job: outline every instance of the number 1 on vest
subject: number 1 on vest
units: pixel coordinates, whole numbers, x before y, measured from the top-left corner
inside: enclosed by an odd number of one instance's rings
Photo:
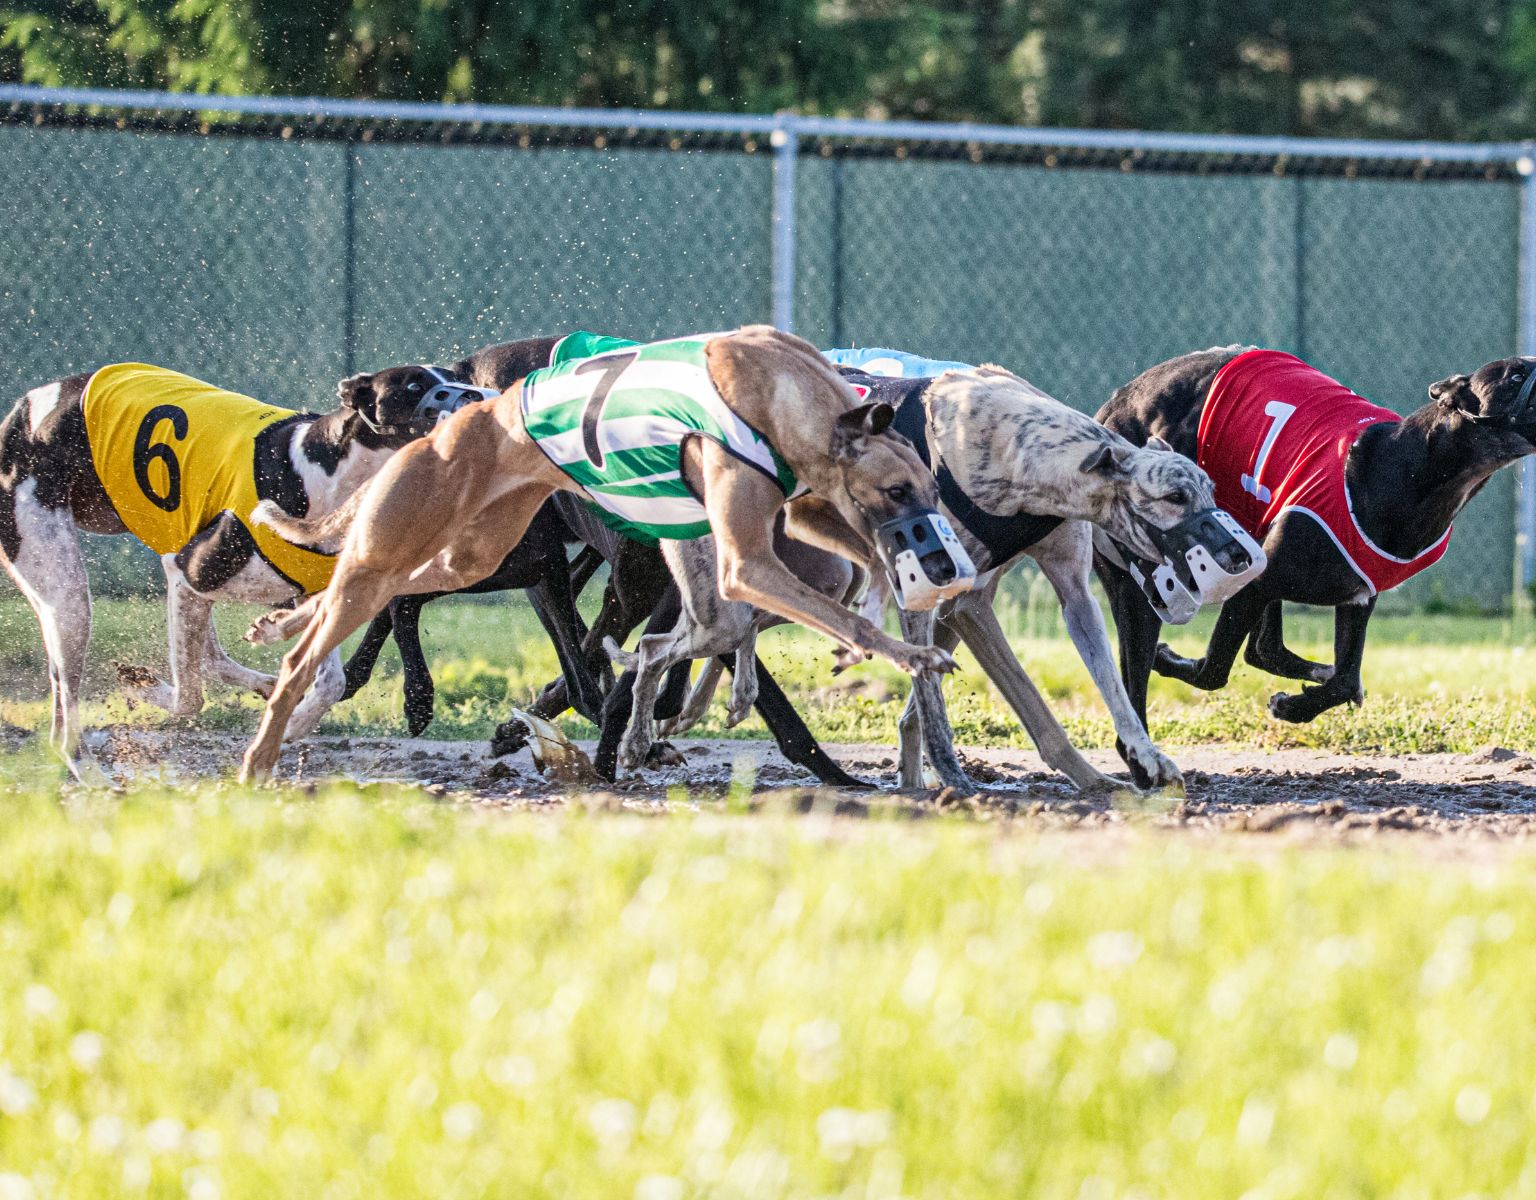
[[[1272,496],[1271,490],[1260,482],[1265,465],[1281,430],[1296,410],[1296,406],[1277,401],[1268,401],[1264,409],[1265,415],[1272,418],[1272,423],[1266,433],[1257,455],[1252,474],[1244,474],[1241,479],[1242,488],[1263,503],[1268,503]]]

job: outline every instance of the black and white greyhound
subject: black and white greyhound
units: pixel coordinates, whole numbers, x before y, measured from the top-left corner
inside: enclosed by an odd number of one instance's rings
[[[1209,691],[1223,687],[1245,641],[1247,662],[1273,675],[1313,683],[1296,694],[1277,693],[1268,702],[1274,717],[1303,723],[1338,705],[1362,702],[1361,666],[1367,626],[1377,600],[1376,589],[1349,559],[1339,536],[1309,512],[1291,508],[1274,521],[1262,538],[1268,569],[1223,605],[1204,657],[1183,659],[1158,640],[1162,622],[1126,571],[1100,554],[1096,564],[1107,589],[1118,630],[1122,678],[1143,724],[1152,670]],[[1535,358],[1511,357],[1487,363],[1470,374],[1454,375],[1429,385],[1430,402],[1401,419],[1370,422],[1355,437],[1342,463],[1348,507],[1360,536],[1392,563],[1412,563],[1444,541],[1454,518],[1494,472],[1536,451]],[[1158,438],[1192,459],[1199,457],[1201,420],[1218,374],[1252,347],[1231,346],[1186,354],[1153,367],[1117,391],[1096,418],[1136,445]],[[1311,662],[1287,650],[1282,639],[1282,603],[1286,601],[1335,609],[1335,662],[1331,665]]]
[[[48,659],[52,694],[51,743],[77,778],[102,778],[89,753],[82,751],[78,706],[91,628],[91,595],[78,531],[115,535],[130,531],[93,458],[84,401],[95,371],[44,384],[24,394],[0,424],[0,558],[37,615]],[[274,679],[233,661],[218,642],[210,618],[214,601],[283,603],[305,590],[264,558],[242,512],[223,510],[161,560],[167,583],[170,684],[142,668],[123,668],[122,681],[136,697],[180,716],[194,716],[203,706],[203,677],[266,695]],[[364,399],[341,384],[342,408],[330,414],[296,413],[265,425],[248,443],[250,460],[237,464],[259,497],[292,516],[319,516],[339,506],[409,440],[423,431],[415,412],[439,378],[422,367],[403,368],[384,393]],[[142,480],[149,500],[162,508],[176,499],[170,473],[151,483],[151,461],[194,479],[208,464],[176,461],[173,439],[134,449],[135,462],[110,466]],[[309,731],[343,687],[339,655],[322,672],[295,719],[295,734]],[[208,508],[222,508],[216,495]]]

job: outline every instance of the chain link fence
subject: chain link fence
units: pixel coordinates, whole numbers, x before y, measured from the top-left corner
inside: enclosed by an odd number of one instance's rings
[[[1124,134],[969,129],[774,118],[198,99],[238,111],[195,112],[185,98],[0,89],[0,137],[11,216],[0,242],[0,379],[10,394],[111,360],[152,360],[292,408],[329,408],[342,374],[406,361],[448,361],[489,342],[589,327],[644,339],[774,319],[822,345],[887,344],[940,358],[1002,362],[1087,412],[1143,368],[1191,348],[1250,342],[1294,351],[1375,401],[1404,412],[1423,402],[1428,382],[1522,349],[1522,214],[1530,196],[1526,147],[1408,147]],[[1509,608],[1515,576],[1517,510],[1514,472],[1502,472],[1471,505],[1443,562],[1392,597],[1397,604]],[[143,559],[122,546],[96,560],[104,585],[148,578]]]

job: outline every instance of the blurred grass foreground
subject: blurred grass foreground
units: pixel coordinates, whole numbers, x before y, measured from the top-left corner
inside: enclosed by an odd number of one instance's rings
[[[1095,842],[936,822],[476,815],[375,790],[302,797],[221,791],[198,798],[146,795],[63,810],[51,802],[9,801],[0,850],[0,1198],[57,1197],[692,1197],[1425,1197],[1530,1195],[1536,1188],[1529,1119],[1536,1039],[1529,1012],[1536,861],[1519,852],[1455,862],[1389,849],[1292,851],[1146,835]]]

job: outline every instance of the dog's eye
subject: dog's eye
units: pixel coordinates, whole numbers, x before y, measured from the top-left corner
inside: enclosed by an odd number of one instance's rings
[[[902,503],[909,501],[912,497],[912,488],[907,484],[903,483],[884,489],[885,496],[893,502]]]
[[[1521,382],[1524,378],[1524,373],[1516,371],[1510,377],[1510,382],[1517,383]]]
[[[407,386],[407,391],[413,394],[418,394],[423,390],[423,386],[419,383],[413,382]]]
[[[1165,498],[1166,502],[1175,505],[1181,506],[1190,502],[1190,494],[1185,490],[1180,488],[1172,490]]]

